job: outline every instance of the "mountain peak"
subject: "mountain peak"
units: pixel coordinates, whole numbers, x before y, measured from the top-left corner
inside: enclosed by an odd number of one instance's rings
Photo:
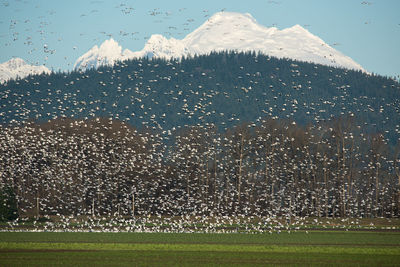
[[[102,51],[110,53],[114,53],[119,52],[119,54],[122,50],[122,48],[113,38],[109,38],[111,39],[106,40],[100,45],[99,50]]]
[[[180,40],[174,38],[166,39],[163,35],[157,34],[153,34],[147,42],[144,48],[142,51],[143,55],[137,54],[135,55],[141,56],[145,56],[149,58],[155,57],[168,59],[173,58],[179,58],[186,54],[185,48],[186,50],[184,43]]]
[[[44,65],[40,66],[31,65],[25,62],[23,59],[19,58],[11,58],[11,59],[1,64],[0,65],[0,83],[2,83],[8,80],[18,78],[23,78],[29,75],[34,74],[49,73],[51,72],[47,67],[43,66]]]
[[[253,16],[249,13],[228,12],[223,11],[216,13],[209,18],[208,21],[224,21],[234,19],[241,19],[248,20],[254,23],[257,23]]]
[[[153,34],[148,40],[146,44],[151,45],[156,45],[160,43],[164,42],[168,40],[167,38],[160,34]]]
[[[298,24],[295,25],[289,28],[286,29],[289,30],[302,32],[301,31],[309,32],[309,31],[300,25]]]
[[[105,40],[100,47],[95,46],[75,62],[75,69],[84,69],[107,64],[112,65],[115,61],[138,57],[176,58],[181,58],[182,56],[208,54],[214,51],[234,50],[239,51],[253,51],[280,58],[286,58],[326,65],[366,71],[359,64],[328,45],[323,40],[309,32],[308,30],[297,24],[289,28],[281,30],[274,27],[267,27],[260,24],[248,13],[226,12],[218,12],[212,16],[199,27],[182,39],[167,38],[159,34],[153,34],[147,42],[141,51],[133,52],[127,49],[122,52],[122,48],[114,39]]]
[[[90,50],[77,59],[74,65],[74,69],[79,69],[83,70],[92,68],[96,68],[102,65],[113,65],[116,61],[120,60],[124,60],[132,57],[133,52],[127,49],[122,52],[122,46],[119,45],[117,41],[112,38],[106,40],[98,47],[97,45],[93,46]]]
[[[206,21],[198,28],[187,36],[186,39],[191,35],[195,35],[200,32],[208,31],[208,32],[217,30],[218,31],[224,31],[224,33],[228,31],[233,32],[234,30],[238,30],[247,28],[252,29],[262,28],[266,29],[267,28],[257,23],[257,21],[248,13],[226,12],[218,12],[212,16]]]
[[[6,64],[9,68],[15,69],[25,65],[27,65],[27,64],[23,59],[19,58],[11,58],[11,59],[4,63],[2,64]]]

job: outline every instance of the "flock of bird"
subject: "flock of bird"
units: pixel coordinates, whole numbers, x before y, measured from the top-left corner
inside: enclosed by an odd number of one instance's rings
[[[42,221],[32,221],[26,218],[17,220],[9,223],[5,228],[6,231],[24,231],[28,230],[33,232],[37,231],[66,232],[132,232],[151,233],[155,232],[162,233],[235,233],[257,234],[262,233],[272,234],[289,233],[296,232],[301,230],[307,234],[309,230],[339,229],[342,230],[377,229],[377,227],[372,223],[367,224],[358,218],[324,219],[300,217],[296,217],[284,219],[273,217],[239,217],[223,216],[217,217],[193,216],[165,217],[156,216],[134,217],[129,218],[123,217],[107,217],[101,216],[95,217],[79,218],[72,216],[65,216],[61,215],[56,218],[49,216],[42,217]],[[395,230],[399,228],[394,226],[379,228],[382,230]]]
[[[312,94],[318,85],[317,71],[304,74],[302,69],[294,63],[289,66],[292,79],[299,81],[286,84],[278,68],[266,76],[263,72],[237,65],[242,74],[233,78],[237,84],[232,88],[224,87],[210,69],[199,67],[193,73],[177,66],[181,64],[173,60],[164,62],[139,60],[134,64],[143,64],[134,69],[126,62],[96,70],[27,77],[0,85],[0,187],[11,186],[15,191],[20,218],[9,226],[16,229],[24,217],[35,217],[47,220],[43,230],[73,230],[79,218],[84,218],[74,230],[102,231],[213,232],[274,232],[302,229],[306,217],[395,217],[400,215],[400,160],[398,151],[394,147],[400,133],[399,119],[382,116],[387,113],[399,115],[399,99],[381,99],[379,93],[374,96],[361,95],[357,98],[351,94],[352,87],[337,73],[322,79],[329,79],[336,93],[322,98]],[[372,125],[353,120],[354,110],[369,117],[383,119]],[[395,97],[399,95],[399,83],[385,78],[381,90],[390,90]],[[247,118],[245,112],[235,109],[244,103],[246,108],[259,108],[259,117]],[[134,12],[134,8],[121,3],[118,7],[125,16]],[[45,43],[42,50],[50,55],[57,52]],[[307,116],[308,125],[302,125],[294,119]],[[231,109],[221,110],[222,101],[230,101]],[[93,81],[97,82],[95,91],[84,91]],[[394,121],[396,127],[392,129],[378,127]],[[169,69],[167,74],[157,71],[161,64]],[[158,16],[160,11],[156,8],[148,13],[152,16]],[[339,109],[335,119],[326,113]],[[172,107],[179,107],[180,112],[170,113]],[[311,101],[299,100],[305,93]],[[388,135],[395,136],[395,141],[389,140]],[[121,35],[136,34],[120,31]],[[370,132],[372,128],[382,132]],[[32,45],[28,38],[27,45]]]
[[[385,100],[378,94],[369,99],[375,90],[368,91],[358,99],[352,96],[353,87],[337,83],[343,80],[342,75],[354,76],[359,84],[364,79],[381,87],[390,95],[398,96],[399,84],[390,79],[302,63],[295,64],[276,59],[276,63],[287,69],[289,76],[273,68],[274,74],[262,71],[254,72],[253,64],[261,64],[261,59],[272,66],[274,59],[250,54],[221,53],[214,56],[227,60],[226,66],[242,71],[244,75],[234,79],[232,88],[214,77],[236,73],[232,70],[209,65],[220,72],[188,67],[197,58],[178,61],[146,60],[142,59],[120,63],[114,66],[67,74],[33,76],[3,84],[0,99],[3,122],[0,134],[1,186],[11,185],[16,193],[19,215],[24,216],[95,216],[138,217],[157,216],[165,217],[188,216],[192,218],[249,217],[293,218],[316,217],[393,217],[399,214],[399,195],[400,159],[385,134],[367,131],[369,125],[357,120],[360,114],[379,115],[378,129],[387,122],[386,114],[398,114],[398,98]],[[307,80],[313,73],[304,72],[307,68],[313,71],[324,68],[332,85],[323,90],[335,90],[330,97],[321,97],[314,79]],[[294,121],[295,114],[312,115],[308,126]],[[336,108],[336,118],[323,115],[330,105]],[[258,115],[249,120],[245,118],[255,108],[260,109]],[[246,67],[233,64],[230,59],[245,63],[254,62]],[[284,75],[297,82],[289,85]],[[318,102],[313,102],[312,94],[317,94]],[[205,56],[197,60],[206,60],[213,56]],[[169,112],[174,106],[179,112]],[[398,119],[392,118],[392,123],[399,123]],[[392,132],[398,136],[399,127]],[[233,104],[225,105],[221,100]]]

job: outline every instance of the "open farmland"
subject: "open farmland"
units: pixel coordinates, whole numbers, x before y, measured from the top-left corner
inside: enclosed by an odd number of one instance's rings
[[[190,233],[129,233],[45,232],[0,232],[0,263],[4,266],[27,265],[32,266],[54,266],[55,262],[61,265],[93,265],[97,266],[102,265],[125,266],[131,265],[144,266],[157,266],[176,265],[178,261],[180,266],[201,265],[245,265],[249,266],[271,264],[305,265],[378,266],[397,266],[400,261],[400,232],[362,231],[283,231],[270,234],[242,234],[238,233],[222,234]]]

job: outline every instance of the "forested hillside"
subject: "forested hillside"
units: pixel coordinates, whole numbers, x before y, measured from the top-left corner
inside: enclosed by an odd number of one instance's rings
[[[400,85],[392,79],[359,72],[253,54],[226,52],[173,61],[143,59],[121,62],[113,67],[103,67],[82,72],[62,73],[28,77],[1,85],[0,173],[2,186],[10,186],[14,189],[20,215],[46,214],[155,215],[211,215],[294,216],[391,217],[399,215],[400,200],[399,115]]]
[[[14,120],[19,122],[29,120],[46,121],[53,118],[62,117],[81,119],[97,117],[110,117],[125,121],[134,127],[148,126],[166,130],[178,126],[211,123],[222,129],[236,125],[240,122],[257,122],[259,118],[270,117],[293,120],[303,125],[337,117],[354,116],[367,132],[382,132],[395,143],[399,135],[400,84],[391,79],[349,70],[341,69],[247,53],[225,52],[174,61],[140,59],[122,62],[112,67],[104,67],[83,72],[62,73],[39,76],[32,76],[25,79],[10,82],[0,87],[1,120],[4,125]]]

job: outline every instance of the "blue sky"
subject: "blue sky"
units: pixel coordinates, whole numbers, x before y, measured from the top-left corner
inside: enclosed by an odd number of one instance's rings
[[[396,0],[273,0],[224,1],[212,0],[190,1],[158,0],[136,1],[92,0],[52,0],[0,0],[0,62],[6,61],[13,57],[20,57],[32,64],[43,64],[55,70],[70,70],[77,58],[93,46],[99,45],[111,36],[124,47],[134,51],[142,49],[147,39],[153,34],[157,33],[180,39],[203,23],[208,17],[221,10],[249,13],[263,26],[275,26],[280,29],[300,24],[338,50],[352,58],[370,72],[391,76],[400,75],[400,1]]]

